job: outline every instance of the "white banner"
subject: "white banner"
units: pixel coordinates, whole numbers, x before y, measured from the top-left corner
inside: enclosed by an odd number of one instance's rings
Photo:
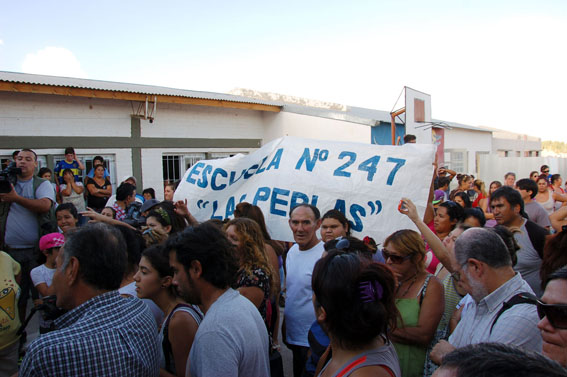
[[[361,238],[368,235],[380,243],[390,234],[398,229],[415,228],[409,219],[397,211],[400,198],[407,197],[413,200],[422,215],[426,205],[433,172],[434,145],[408,144],[401,146],[387,146],[346,142],[334,142],[288,137],[283,137],[267,144],[249,155],[240,154],[230,158],[200,161],[188,169],[174,195],[174,200],[188,199],[188,208],[198,221],[214,218],[221,219],[232,217],[236,204],[246,201],[262,208],[271,237],[277,240],[294,241],[288,224],[289,210],[301,202],[316,205],[322,215],[330,209],[338,209],[344,213],[351,223],[352,235]]]

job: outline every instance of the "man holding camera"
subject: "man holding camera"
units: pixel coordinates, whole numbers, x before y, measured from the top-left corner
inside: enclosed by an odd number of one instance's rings
[[[22,322],[25,316],[27,300],[29,296],[29,291],[31,287],[30,271],[35,266],[34,251],[37,246],[40,234],[39,216],[48,212],[55,201],[54,192],[50,182],[33,176],[38,165],[36,153],[29,149],[24,149],[16,156],[16,168],[21,170],[16,175],[15,183],[11,184],[11,189],[7,192],[0,193],[0,244],[2,249],[21,265],[21,295],[19,301],[19,314]]]

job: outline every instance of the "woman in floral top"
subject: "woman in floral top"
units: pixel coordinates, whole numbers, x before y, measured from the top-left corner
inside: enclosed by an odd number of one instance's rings
[[[271,290],[276,288],[274,281],[274,272],[265,253],[265,247],[262,233],[257,223],[251,219],[245,218],[239,218],[229,221],[225,226],[225,230],[228,238],[235,247],[240,266],[236,283],[233,288],[238,290],[244,296],[250,300],[258,309],[269,331],[272,314],[270,308],[269,301]]]

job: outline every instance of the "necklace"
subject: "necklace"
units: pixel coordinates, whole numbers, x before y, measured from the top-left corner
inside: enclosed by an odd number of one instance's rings
[[[417,279],[417,274],[418,276],[417,272],[416,274],[409,278],[400,282],[399,283],[397,289],[398,292],[402,285],[411,279],[411,283],[409,284],[407,288],[403,294],[398,296],[398,298],[403,298],[409,291]]]

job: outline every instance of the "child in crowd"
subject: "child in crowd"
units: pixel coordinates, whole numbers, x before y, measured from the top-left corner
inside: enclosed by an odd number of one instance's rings
[[[60,185],[65,183],[63,176],[65,169],[69,169],[73,172],[75,182],[79,182],[81,179],[81,173],[85,168],[81,161],[77,159],[74,148],[68,146],[65,150],[65,156],[64,160],[58,161],[55,167],[54,172]]]
[[[40,239],[39,245],[41,253],[38,260],[40,265],[31,270],[30,275],[35,288],[37,289],[40,298],[34,301],[35,306],[42,304],[43,297],[49,296],[54,294],[53,288],[51,284],[56,266],[56,259],[60,249],[64,245],[65,239],[63,234],[57,233],[51,233],[44,236]],[[40,334],[44,334],[50,331],[51,321],[47,321],[40,317]]]
[[[146,188],[148,189],[144,189],[142,193],[145,201],[146,200],[155,199],[155,190],[152,188]]]

